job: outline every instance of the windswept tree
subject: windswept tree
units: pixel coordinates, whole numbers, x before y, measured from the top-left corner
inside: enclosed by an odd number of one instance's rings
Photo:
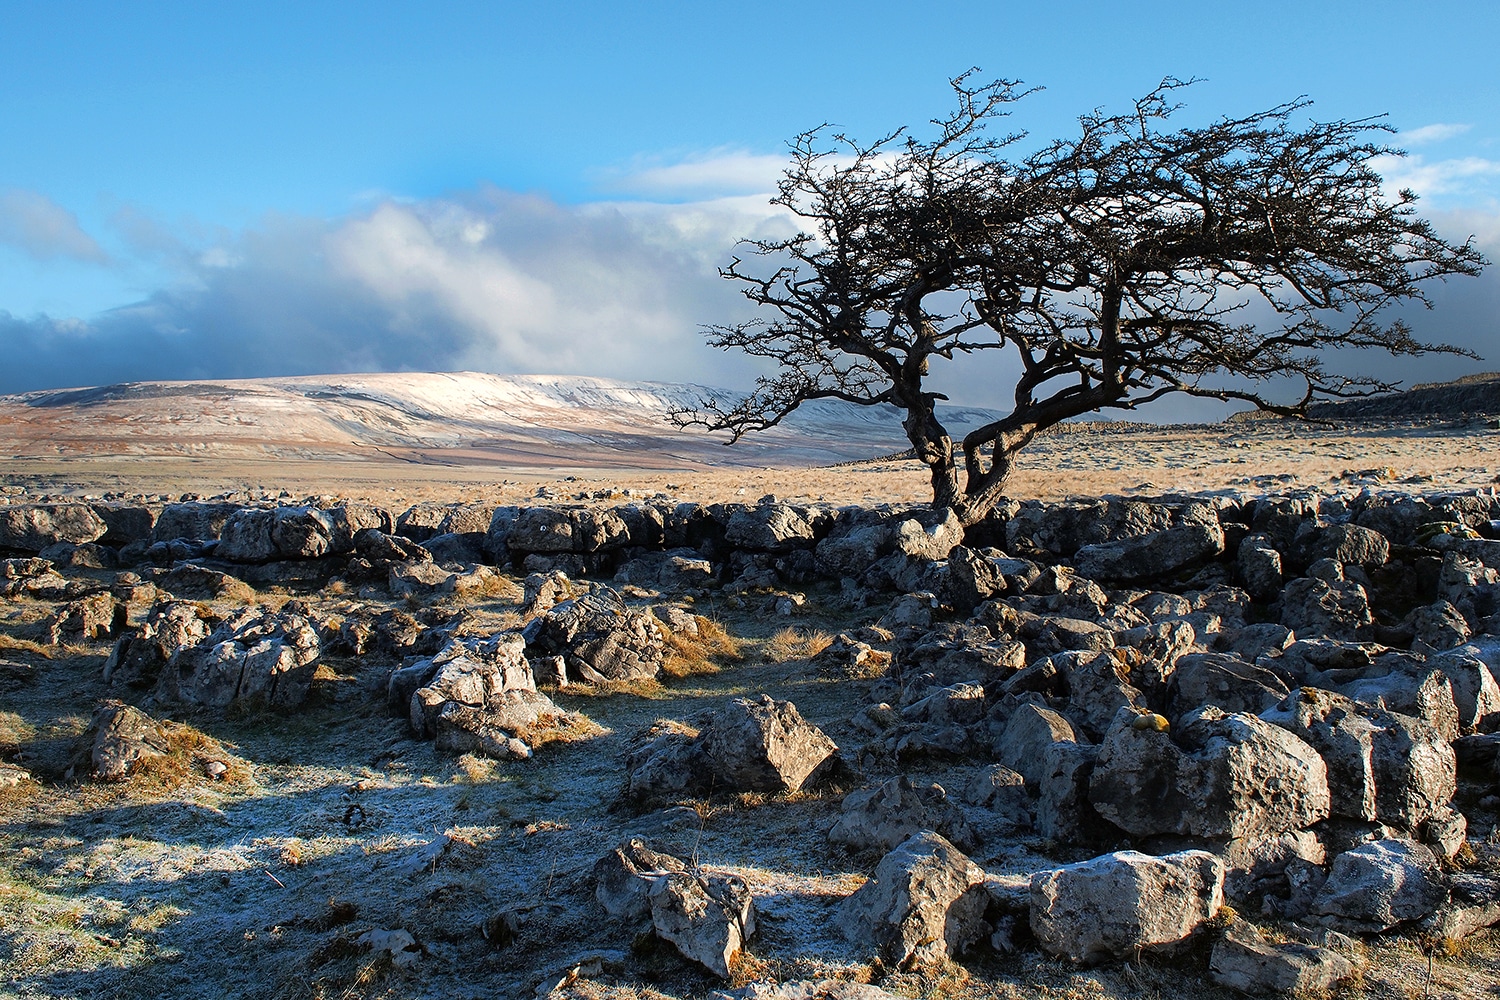
[[[1430,306],[1422,287],[1436,278],[1477,274],[1486,262],[1470,243],[1449,244],[1416,214],[1412,191],[1385,192],[1374,161],[1397,152],[1378,141],[1392,131],[1378,119],[1300,123],[1306,99],[1198,128],[1170,128],[1180,82],[1170,78],[1123,115],[1084,115],[1079,134],[1010,159],[1022,135],[992,131],[1024,93],[1010,80],[974,87],[963,76],[952,82],[959,106],[923,140],[902,129],[864,145],[824,127],[797,136],[775,199],[803,223],[792,238],[744,241],[749,253],[720,272],[763,310],[756,320],[707,329],[710,344],[774,361],[780,368],[736,405],[677,412],[673,419],[740,436],[776,425],[806,400],[896,405],[915,454],[930,470],[934,504],[952,507],[966,524],[981,520],[999,500],[1021,450],[1044,428],[1092,411],[1134,408],[1172,393],[1232,401],[1295,417],[1316,400],[1366,395],[1394,388],[1379,379],[1342,375],[1325,364],[1329,350],[1372,348],[1398,355],[1463,351],[1417,340],[1405,323],[1380,316],[1391,305],[1413,301]],[[954,441],[937,416],[929,362],[1011,350],[1020,361],[1009,414]],[[1251,323],[1253,311],[1273,318]]]

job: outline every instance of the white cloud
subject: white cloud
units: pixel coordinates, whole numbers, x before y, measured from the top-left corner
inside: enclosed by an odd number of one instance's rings
[[[542,197],[486,189],[450,198],[415,201],[386,200],[356,214],[328,220],[277,216],[246,232],[204,244],[185,237],[173,259],[180,279],[141,302],[77,323],[0,316],[0,353],[17,361],[0,368],[0,391],[132,380],[394,370],[480,370],[504,373],[557,373],[738,384],[748,383],[751,362],[707,348],[699,327],[744,318],[748,307],[733,285],[717,277],[738,238],[782,224],[760,197],[689,204],[560,205]],[[144,241],[159,253],[173,241],[149,226]]]
[[[1408,188],[1425,197],[1448,196],[1462,196],[1470,199],[1483,197],[1493,189],[1493,182],[1500,177],[1500,161],[1475,156],[1429,161],[1420,154],[1410,154],[1404,157],[1383,156],[1373,159],[1372,164],[1385,180],[1385,191],[1392,193]]]
[[[703,200],[735,195],[771,193],[788,163],[786,155],[754,154],[744,150],[718,149],[671,163],[638,162],[629,167],[599,174],[596,179],[605,190],[640,196],[673,200]]]
[[[107,263],[108,256],[94,239],[83,230],[74,214],[39,192],[13,188],[0,194],[0,242],[12,244],[39,260],[66,258],[95,263]]]
[[[1408,130],[1404,130],[1398,133],[1399,142],[1406,146],[1418,146],[1443,141],[1468,132],[1472,126],[1468,124],[1435,123]]]

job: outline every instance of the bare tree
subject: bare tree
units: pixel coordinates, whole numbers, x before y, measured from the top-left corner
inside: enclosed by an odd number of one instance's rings
[[[981,520],[998,502],[1019,453],[1043,428],[1102,409],[1129,409],[1172,393],[1242,402],[1286,415],[1301,415],[1314,400],[1368,395],[1394,386],[1329,370],[1322,356],[1333,348],[1375,348],[1397,355],[1464,351],[1416,340],[1402,321],[1380,322],[1381,311],[1405,300],[1430,305],[1421,288],[1429,280],[1477,274],[1486,262],[1470,243],[1449,244],[1415,213],[1412,191],[1384,194],[1373,160],[1399,152],[1375,141],[1391,130],[1377,119],[1296,125],[1306,99],[1199,128],[1168,129],[1182,82],[1169,78],[1125,115],[1084,115],[1079,134],[1013,160],[1004,156],[1023,136],[990,131],[1024,94],[1012,80],[974,87],[963,76],[951,82],[959,105],[925,141],[901,130],[864,145],[822,126],[797,137],[774,203],[790,210],[805,227],[788,239],[745,241],[751,254],[720,271],[769,317],[706,330],[711,345],[773,360],[781,367],[736,405],[676,412],[674,420],[741,435],[774,426],[808,399],[896,405],[916,455],[930,470],[934,504],[952,507],[966,524]],[[938,394],[928,387],[930,358],[951,359],[987,350],[1015,350],[1021,363],[1011,413],[955,442],[936,416]],[[1244,318],[1258,300],[1276,319],[1255,325]]]

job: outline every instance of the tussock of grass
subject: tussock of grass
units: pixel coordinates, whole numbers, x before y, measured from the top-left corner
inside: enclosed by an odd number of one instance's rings
[[[221,784],[242,788],[254,784],[250,764],[236,755],[231,744],[222,743],[188,724],[164,720],[159,723],[169,749],[164,756],[142,758],[131,778],[132,784],[138,788],[153,788],[164,792],[192,784]],[[221,762],[228,767],[220,779],[212,779],[205,769],[211,761]]]
[[[629,695],[649,700],[663,700],[669,697],[669,693],[658,680],[651,678],[610,681],[596,683],[571,683],[555,692],[563,695],[583,697],[611,697],[617,695]]]
[[[767,662],[780,663],[801,659],[810,659],[818,654],[831,643],[833,637],[819,630],[808,630],[790,626],[781,629],[765,642],[760,651]]]
[[[516,736],[535,750],[550,743],[574,743],[595,739],[609,732],[605,727],[599,725],[580,713],[570,712],[562,715],[544,716],[532,725],[518,732]]]
[[[26,652],[51,660],[59,649],[56,647],[50,647],[31,640],[0,632],[0,650]]]
[[[698,634],[672,633],[668,638],[662,672],[673,679],[696,675],[717,673],[723,667],[744,661],[743,641],[730,635],[718,622],[697,615]]]
[[[12,751],[32,741],[37,735],[36,727],[16,713],[0,711],[0,751]]]

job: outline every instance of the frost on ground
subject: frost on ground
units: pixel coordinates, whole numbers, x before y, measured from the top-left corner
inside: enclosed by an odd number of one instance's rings
[[[1317,628],[1350,627],[1352,639],[1317,639],[1342,657],[1366,656],[1358,630],[1379,627],[1402,654],[1496,622],[1482,558],[1500,539],[1467,537],[1456,520],[1411,536],[1382,568],[1351,546],[1331,561],[1319,546],[1360,542],[1358,533],[1295,535],[1296,503],[1273,512],[1264,544],[1231,547],[1183,571],[1173,594],[1080,580],[1057,552],[1030,552],[1038,566],[977,551],[1016,607],[979,619],[1018,636],[1034,610],[1050,620],[1017,642],[974,641],[930,562],[901,561],[902,589],[865,592],[832,579],[778,580],[804,572],[785,552],[714,556],[716,581],[665,598],[609,575],[636,613],[668,599],[705,630],[693,641],[674,634],[659,676],[556,685],[581,667],[564,656],[535,658],[541,692],[575,717],[524,731],[532,758],[495,760],[415,737],[406,713],[392,711],[386,683],[395,668],[441,657],[444,646],[381,645],[402,628],[474,641],[463,654],[481,662],[480,638],[521,626],[567,593],[514,567],[444,577],[473,587],[393,599],[382,584],[310,585],[293,575],[254,588],[182,567],[202,564],[201,549],[165,550],[160,574],[122,583],[87,541],[54,554],[56,573],[18,560],[0,615],[0,997],[531,997],[686,1000],[773,982],[870,982],[893,997],[1236,997],[1211,979],[1211,951],[1234,917],[1223,910],[1177,953],[1141,951],[1089,968],[1051,957],[1016,919],[954,959],[905,970],[879,960],[841,931],[844,902],[871,878],[883,853],[829,840],[847,793],[875,789],[917,798],[936,781],[972,820],[982,799],[994,820],[1017,787],[994,769],[990,743],[962,743],[983,724],[964,714],[1004,698],[970,699],[965,670],[993,670],[1033,703],[1073,709],[1078,722],[1111,730],[1117,701],[1145,698],[1096,655],[1111,635],[1123,662],[1178,633],[1151,628],[1180,618],[1224,645],[1199,652],[1198,673],[1250,700],[1279,691],[1277,677],[1217,670],[1239,650],[1283,642],[1270,602],[1231,595],[1261,555],[1286,554],[1269,591],[1351,596],[1360,578],[1372,597],[1401,590],[1396,563],[1421,570],[1453,597],[1453,609],[1404,620],[1334,621],[1347,607],[1331,602]],[[116,592],[137,632],[168,593],[136,600],[149,577],[171,586],[223,587],[184,599],[174,622],[207,633],[247,602],[275,613],[288,649],[295,619],[315,622],[325,643],[305,702],[290,708],[166,706],[134,693],[161,728],[130,779],[112,784],[91,779],[87,746],[100,702],[121,697],[131,665],[109,686],[103,676],[112,646],[79,609],[63,614],[73,583]],[[1422,463],[1448,448],[1462,467],[1438,484],[1386,453],[1387,440],[1348,433],[1326,448],[1314,434],[1269,427],[1212,431],[1166,448],[1149,435],[1078,430],[1087,446],[1042,440],[1036,459],[1071,471],[1033,470],[1057,497],[1110,472],[1138,486],[1148,451],[1161,486],[1205,486],[1192,476],[1231,473],[1244,493],[1271,488],[1256,478],[1273,439],[1302,450],[1286,462],[1305,471],[1323,450],[1334,473],[1312,476],[1326,492],[1492,486],[1495,470],[1476,458],[1485,430],[1416,441]],[[649,735],[697,740],[730,698],[786,700],[843,750],[844,769],[793,791],[728,789],[706,770],[702,785],[639,809],[621,803],[629,759]],[[756,932],[723,979],[687,959],[644,919],[610,917],[596,898],[596,862],[634,837],[713,878],[739,879],[754,899]],[[1336,997],[1500,997],[1500,943],[1493,928],[1452,939],[1413,924],[1345,943],[1359,973],[1333,987]],[[1085,841],[1016,824],[970,831],[970,856],[1005,898],[1028,875],[1134,846],[1164,855],[1183,848],[1169,836],[1132,840],[1119,831]],[[779,474],[803,501],[894,500],[883,480],[911,482],[895,465]],[[1467,845],[1441,864],[1443,877],[1500,875],[1497,805],[1466,789]],[[535,503],[621,504],[641,497],[553,476]],[[768,484],[751,474],[703,476],[699,499],[753,501]],[[1155,739],[1166,718],[1144,712],[1116,731],[1112,747]],[[903,696],[924,686],[943,689],[906,726]],[[1275,946],[1292,944],[1288,923],[1254,911]],[[591,648],[589,669],[632,660],[607,643]],[[1181,774],[1209,774],[1204,753],[1173,752]],[[1466,733],[1482,715],[1483,684],[1461,705]],[[1425,819],[1427,844],[1450,840],[1440,808]],[[1413,711],[1437,711],[1426,686],[1410,696]],[[851,572],[869,569],[853,542],[842,552]],[[679,555],[678,579],[692,581],[698,560]],[[536,483],[509,484],[511,503],[532,496]],[[1191,578],[1201,602],[1174,610]],[[1069,766],[1073,758],[1054,752],[1030,763]],[[1472,664],[1453,668],[1464,684],[1483,674]],[[273,492],[236,500],[268,510]],[[338,624],[380,621],[377,636]],[[1083,711],[1084,686],[1107,709]],[[934,823],[952,822],[928,796]],[[640,491],[669,488],[653,473]],[[637,640],[655,627],[635,617]],[[871,835],[903,839],[895,825]]]
[[[242,779],[217,781],[192,768],[163,784],[25,783],[0,792],[0,958],[13,996],[172,996],[206,992],[229,996],[530,996],[539,985],[565,983],[574,969],[595,970],[559,991],[575,997],[700,997],[725,986],[634,925],[611,923],[595,905],[592,867],[603,852],[633,836],[747,882],[755,898],[760,931],[734,970],[736,980],[873,979],[897,996],[951,997],[1229,995],[1204,982],[1202,962],[1150,958],[1099,972],[1076,968],[1035,951],[982,955],[923,972],[900,972],[869,964],[837,933],[836,904],[865,881],[875,860],[832,851],[824,836],[838,809],[839,791],[711,796],[639,816],[613,810],[627,736],[662,718],[690,718],[726,697],[763,692],[791,701],[843,746],[860,742],[848,719],[865,703],[864,681],[821,679],[806,659],[766,661],[756,649],[795,646],[752,617],[728,617],[729,631],[748,639],[745,660],[632,695],[555,697],[602,727],[592,739],[546,745],[531,761],[501,762],[439,754],[383,709],[386,664],[344,661],[317,682],[316,699],[298,715],[202,715],[191,719],[244,764]],[[99,685],[104,650],[76,647],[33,660],[34,676],[5,685],[7,740],[20,735],[38,772],[59,768]],[[1374,945],[1365,981],[1349,995],[1420,995],[1428,981],[1419,941],[1399,939]],[[1479,996],[1493,987],[1494,944],[1486,940],[1435,960],[1431,996]],[[987,868],[1025,870],[1046,845],[1024,836],[991,845]],[[978,769],[949,764],[912,775],[959,788]],[[846,621],[813,608],[798,625],[807,633],[835,630]]]

